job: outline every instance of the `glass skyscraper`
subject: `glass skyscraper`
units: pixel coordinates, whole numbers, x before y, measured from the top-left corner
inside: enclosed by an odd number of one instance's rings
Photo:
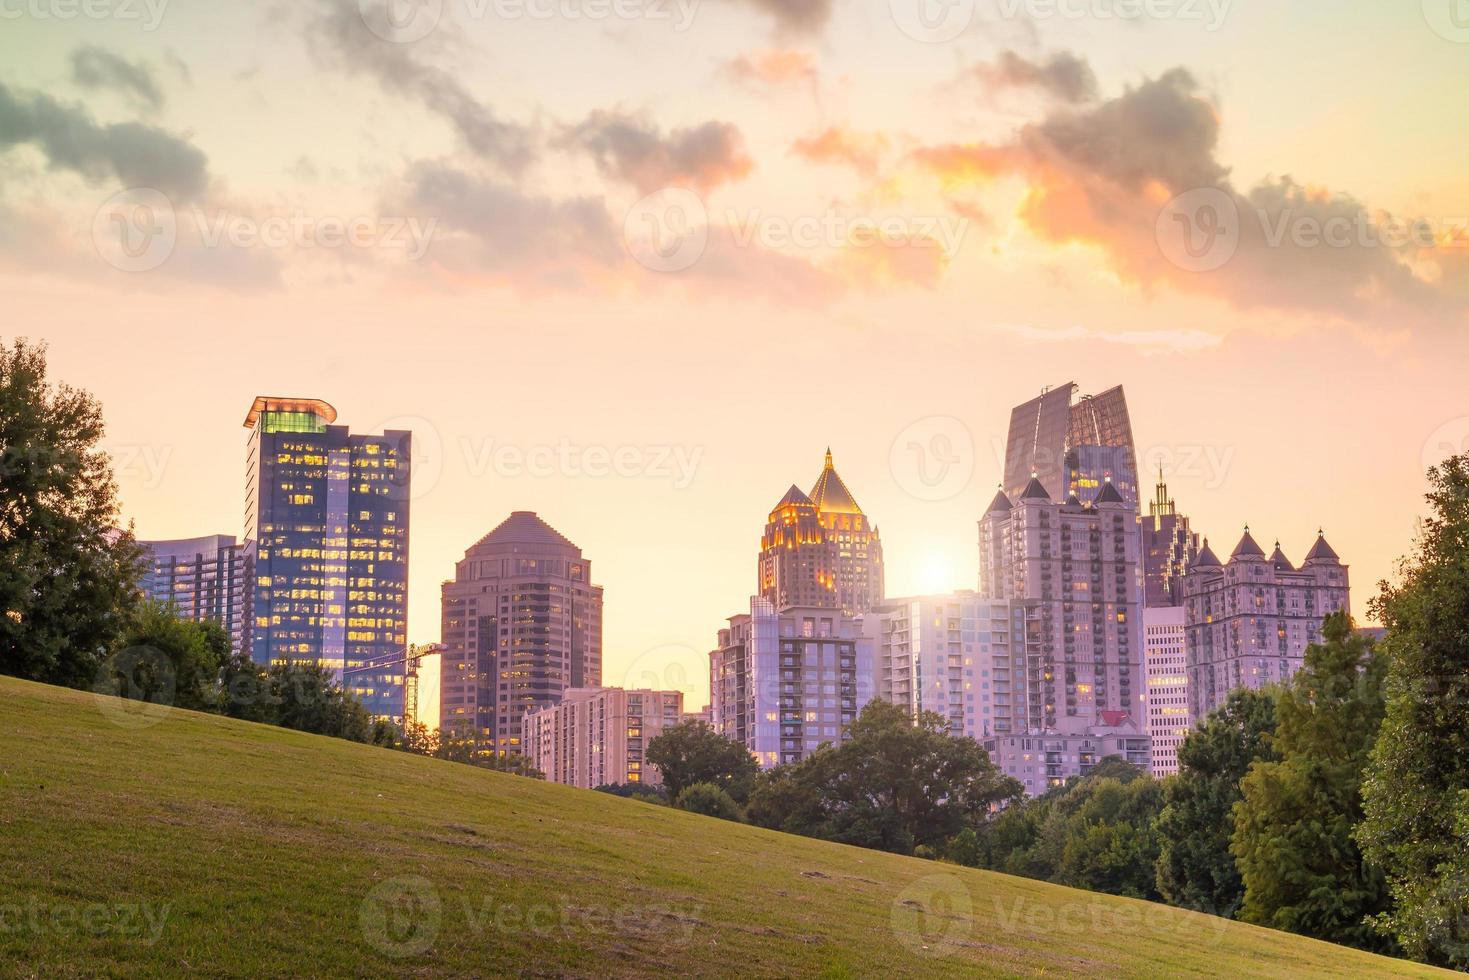
[[[316,661],[332,669],[374,715],[399,719],[403,713],[403,664],[406,648],[411,432],[390,430],[380,435],[361,435],[335,424],[336,410],[322,400],[258,396],[243,423],[250,429],[245,507],[245,544],[255,563],[250,648],[255,662]]]
[[[1012,411],[1006,449],[1004,492],[1013,499],[1023,494],[1033,475],[1038,478],[1052,499],[1059,501],[1073,495],[1084,501],[1092,499],[1108,481],[1128,503],[1138,504],[1137,465],[1130,419],[1122,386],[1117,386],[1095,395],[1080,395],[1076,384],[1068,383],[1048,389]]]

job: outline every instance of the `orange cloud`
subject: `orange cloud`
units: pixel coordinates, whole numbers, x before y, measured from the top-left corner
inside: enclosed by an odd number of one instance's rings
[[[809,86],[814,89],[818,81],[818,73],[814,55],[807,50],[775,48],[738,56],[725,64],[723,71],[729,77],[739,83],[772,87],[794,86]]]
[[[827,164],[844,164],[866,176],[874,175],[889,146],[889,139],[880,133],[860,133],[844,126],[833,126],[814,136],[796,140],[791,147],[791,152],[812,162]]]

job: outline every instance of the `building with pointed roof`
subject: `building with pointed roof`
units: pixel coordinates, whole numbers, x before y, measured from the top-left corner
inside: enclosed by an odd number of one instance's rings
[[[590,563],[575,544],[532,511],[516,511],[470,547],[456,565],[455,578],[442,585],[441,727],[445,738],[465,739],[502,754],[521,754],[525,735],[524,720],[526,713],[558,704],[566,690],[600,686],[602,674],[602,587],[591,583]]]
[[[1323,618],[1335,611],[1350,611],[1348,566],[1344,565],[1321,532],[1299,568],[1292,565],[1278,542],[1268,557],[1246,526],[1227,563],[1220,563],[1206,542],[1183,580],[1185,619],[1185,653],[1190,711],[1197,720],[1223,705],[1231,691],[1285,681],[1302,666],[1307,646],[1320,641]]]
[[[1136,507],[1105,479],[1087,496],[1068,488],[1065,500],[1052,495],[1037,473],[1014,496],[1001,492],[980,521],[980,599],[1007,602],[1011,613],[1003,641],[993,624],[980,650],[992,689],[991,736],[984,742],[997,766],[1036,793],[1087,771],[1105,754],[1121,754],[1144,767],[1148,765],[1148,739],[1145,726],[1144,672]],[[1002,617],[991,617],[1001,628],[1008,622]]]
[[[1147,607],[1172,607],[1182,605],[1182,578],[1199,553],[1199,535],[1191,531],[1189,518],[1179,513],[1169,493],[1160,467],[1154,498],[1149,504],[1149,514],[1139,518],[1144,582],[1144,602]]]
[[[761,542],[758,564],[758,594],[772,602],[777,610],[792,606],[839,608],[851,616],[873,608],[883,597],[882,547],[877,527],[872,525],[835,469],[829,448],[821,471],[809,495],[793,485],[771,511]]]

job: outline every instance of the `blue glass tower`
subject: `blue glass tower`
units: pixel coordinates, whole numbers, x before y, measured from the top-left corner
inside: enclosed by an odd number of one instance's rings
[[[406,648],[411,432],[390,430],[379,436],[352,434],[346,426],[333,425],[337,413],[328,403],[315,399],[257,397],[244,423],[249,430],[244,540],[255,561],[250,651],[255,662],[316,661],[332,669],[375,716],[400,719],[403,712],[403,661]]]

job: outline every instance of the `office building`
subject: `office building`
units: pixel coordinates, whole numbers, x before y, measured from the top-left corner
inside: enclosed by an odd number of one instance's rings
[[[248,653],[253,591],[253,563],[249,548],[230,535],[210,535],[196,538],[137,542],[144,548],[146,563],[141,581],[142,592],[157,601],[172,604],[181,618],[196,622],[211,621],[220,625],[230,637],[232,650]]]
[[[1192,717],[1189,704],[1185,655],[1185,608],[1180,606],[1145,606],[1142,613],[1146,684],[1147,729],[1151,745],[1151,766],[1153,774],[1160,777],[1178,772],[1178,748],[1192,727]]]
[[[356,434],[336,422],[336,410],[328,403],[314,399],[257,397],[243,423],[249,430],[245,508],[245,545],[255,565],[250,648],[258,664],[313,660],[333,670],[375,716],[401,719],[403,712],[403,662],[406,652],[410,490],[412,433],[391,430],[379,435]]]
[[[877,527],[873,527],[834,468],[829,449],[821,472],[809,495],[793,485],[771,511],[761,543],[758,564],[758,593],[780,610],[791,606],[837,608],[852,616],[874,607],[883,597],[882,547]]]
[[[601,687],[603,588],[593,584],[590,563],[577,546],[531,511],[517,511],[469,548],[456,566],[454,579],[442,585],[441,719],[444,737],[469,740],[503,755],[522,753],[525,714],[558,704],[568,689]]]
[[[683,720],[683,693],[678,691],[628,690],[617,688],[573,688],[566,690],[558,704],[526,713],[524,720],[524,755],[530,764],[545,775],[547,781],[587,789],[609,784],[640,783],[655,787],[661,785],[661,773],[644,760],[648,743]]]
[[[1150,607],[1174,607],[1183,605],[1182,579],[1199,551],[1199,535],[1191,530],[1189,518],[1178,513],[1160,471],[1154,498],[1150,501],[1148,516],[1139,518],[1144,582],[1144,605]]]

